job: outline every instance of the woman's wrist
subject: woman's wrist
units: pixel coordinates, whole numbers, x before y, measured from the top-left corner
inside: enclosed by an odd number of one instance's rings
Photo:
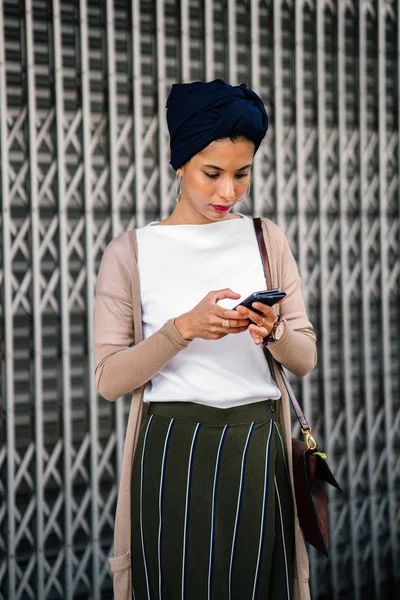
[[[193,336],[191,331],[190,330],[188,321],[187,316],[188,315],[184,314],[176,318],[175,317],[174,324],[175,326],[178,331],[183,338],[189,341],[193,340]]]
[[[284,335],[286,331],[287,327],[286,321],[279,315],[278,315],[276,320],[271,330],[268,335],[263,338],[262,344],[265,348],[268,344],[277,342],[281,340]]]

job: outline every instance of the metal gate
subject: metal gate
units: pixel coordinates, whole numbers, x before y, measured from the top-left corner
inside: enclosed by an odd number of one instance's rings
[[[175,201],[165,116],[165,101],[172,82],[221,77],[234,84],[245,81],[263,97],[272,125],[255,161],[252,194],[240,211],[272,218],[285,229],[300,266],[307,307],[319,340],[319,365],[297,386],[307,414],[346,492],[331,495],[332,552],[328,561],[310,552],[313,598],[394,599],[400,576],[400,291],[399,178],[400,2],[385,0],[242,0],[116,0],[112,1],[0,0],[0,87],[1,229],[0,284],[1,366],[0,527],[0,600],[111,598],[111,580],[106,559],[111,552],[113,522],[128,399],[110,404],[96,395],[93,377],[93,318],[95,277],[107,241],[122,231],[170,214]]]

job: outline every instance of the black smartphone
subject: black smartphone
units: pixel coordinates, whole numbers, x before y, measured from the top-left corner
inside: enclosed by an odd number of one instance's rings
[[[265,290],[254,292],[235,306],[234,310],[240,305],[244,306],[250,309],[259,314],[263,314],[262,312],[252,307],[252,303],[259,302],[271,306],[282,300],[286,297],[286,293],[279,288],[273,288],[275,289]]]

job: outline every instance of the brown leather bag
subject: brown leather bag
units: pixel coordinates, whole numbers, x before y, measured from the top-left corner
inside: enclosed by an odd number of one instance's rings
[[[305,442],[292,437],[293,474],[297,511],[300,524],[305,540],[327,557],[330,543],[328,510],[325,486],[325,482],[341,490],[327,463],[325,455],[319,451],[317,444],[311,433],[311,428],[303,413],[284,370],[281,364],[274,359],[268,349],[264,347],[264,352],[272,374],[274,378],[274,365],[278,369],[300,424],[302,433],[306,438]],[[273,288],[269,260],[260,218],[254,218],[253,221],[264,269],[265,276],[268,290]]]

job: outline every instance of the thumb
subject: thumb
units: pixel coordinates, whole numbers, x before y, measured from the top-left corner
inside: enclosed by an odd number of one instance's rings
[[[237,299],[241,297],[241,295],[235,292],[233,292],[230,288],[226,288],[221,290],[216,291],[214,296],[213,298],[215,302],[225,298]]]

